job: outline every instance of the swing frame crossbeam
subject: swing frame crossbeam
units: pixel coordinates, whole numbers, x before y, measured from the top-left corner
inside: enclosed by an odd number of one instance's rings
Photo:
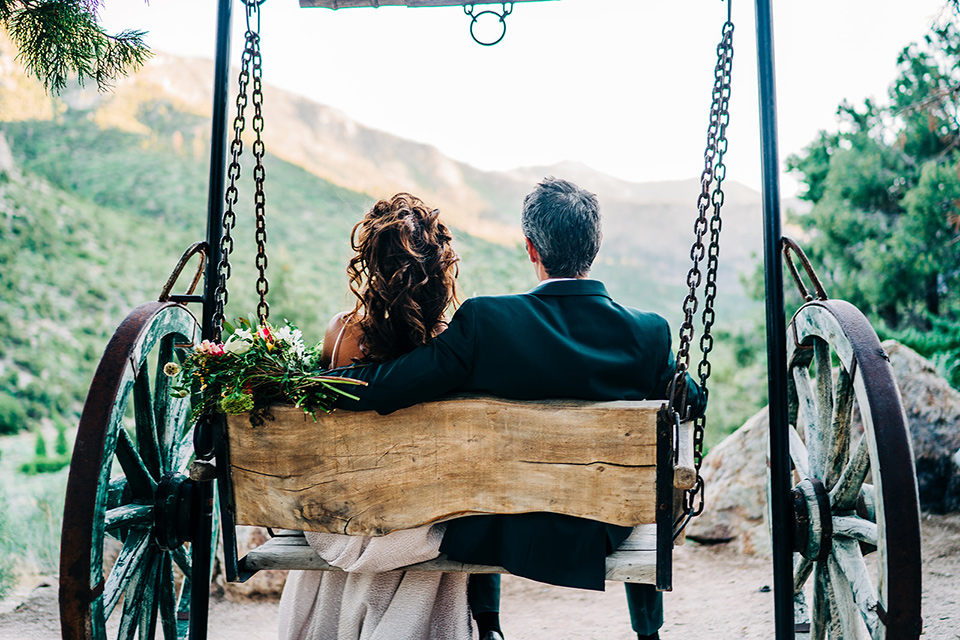
[[[775,627],[777,640],[794,640],[793,614],[792,499],[790,493],[790,462],[787,414],[787,384],[784,376],[773,373],[786,370],[786,332],[782,272],[779,179],[773,34],[771,0],[755,0],[763,182],[764,262],[766,297],[768,384],[770,403],[770,462],[774,565]],[[231,28],[234,0],[218,0],[209,182],[205,276],[201,333],[204,340],[216,337],[215,313],[216,290],[220,282],[221,243],[228,150],[228,123]],[[192,553],[194,576],[208,575],[212,554],[209,542],[213,523],[214,487],[212,482],[199,482],[201,513],[194,524]],[[356,6],[450,6],[492,3],[486,2],[467,3],[456,0],[300,0],[301,6],[323,6],[334,9]],[[193,580],[189,636],[192,640],[204,640],[207,634],[209,586],[206,580]],[[195,434],[196,457],[208,461],[222,445],[223,425],[212,418],[198,423]],[[246,577],[236,562],[236,539],[232,526],[224,526],[224,546],[235,551],[228,560],[227,573],[240,580]]]

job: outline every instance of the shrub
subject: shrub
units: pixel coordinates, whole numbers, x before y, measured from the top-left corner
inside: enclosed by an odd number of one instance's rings
[[[0,435],[13,434],[25,427],[27,418],[26,412],[18,399],[6,392],[0,392]]]

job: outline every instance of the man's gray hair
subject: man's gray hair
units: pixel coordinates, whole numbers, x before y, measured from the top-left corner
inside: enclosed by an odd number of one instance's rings
[[[601,225],[598,200],[595,195],[566,180],[549,177],[541,182],[524,200],[521,224],[524,235],[530,240],[540,256],[543,266],[550,277],[586,277],[599,250],[601,239]]]

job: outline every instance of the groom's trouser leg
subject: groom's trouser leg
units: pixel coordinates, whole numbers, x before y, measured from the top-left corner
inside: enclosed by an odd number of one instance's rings
[[[470,574],[468,581],[468,602],[472,613],[475,619],[478,613],[498,613],[500,608],[500,574]]]
[[[654,585],[630,583],[624,583],[632,628],[638,635],[653,635],[663,624],[663,606],[662,593],[657,591]]]

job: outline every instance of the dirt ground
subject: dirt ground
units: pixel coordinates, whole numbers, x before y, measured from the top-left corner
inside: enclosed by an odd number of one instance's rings
[[[710,547],[688,544],[675,552],[674,591],[665,595],[666,623],[661,632],[662,638],[703,638],[713,640],[767,639],[774,638],[772,576],[769,560],[735,554],[726,544]],[[548,586],[504,575],[501,617],[508,640],[554,640],[558,638],[620,640],[635,638],[630,629],[622,585],[610,582],[605,592],[590,592]],[[946,516],[923,516],[923,614],[925,639],[960,640],[960,513]],[[59,637],[55,579],[47,579],[28,591],[0,603],[0,640],[54,640]],[[209,636],[211,640],[258,640],[276,637],[277,602],[233,602],[221,599],[211,602]]]

